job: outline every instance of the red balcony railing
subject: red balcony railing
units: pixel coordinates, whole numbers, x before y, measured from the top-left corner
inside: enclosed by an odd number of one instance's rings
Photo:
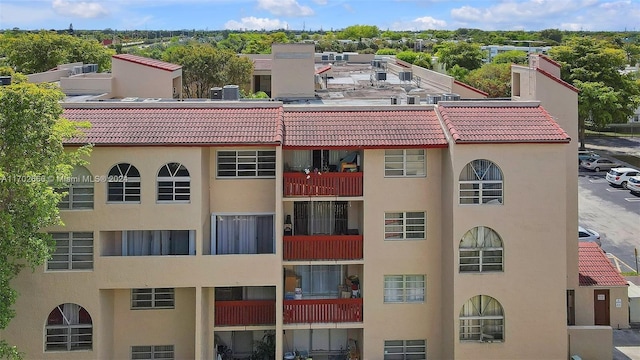
[[[284,196],[363,196],[363,172],[325,172],[321,174],[312,173],[308,175],[301,172],[294,173],[284,173]]]
[[[363,235],[296,235],[294,236],[283,236],[284,246],[284,260],[357,260],[363,258]]]
[[[284,300],[284,324],[307,323],[331,323],[354,322],[362,322],[362,298],[349,298],[345,299],[316,299]]]
[[[215,301],[215,326],[234,326],[257,325],[270,325],[275,324],[275,300],[241,300],[237,301]]]

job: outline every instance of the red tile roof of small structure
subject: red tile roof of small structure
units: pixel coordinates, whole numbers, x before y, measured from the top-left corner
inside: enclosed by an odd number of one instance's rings
[[[316,69],[315,72],[316,75],[318,75],[326,72],[332,69],[332,67],[331,65],[327,65]]]
[[[444,147],[448,145],[445,135],[433,108],[408,110],[400,109],[373,109],[368,107],[339,110],[334,109],[326,110],[315,108],[285,108],[284,115],[285,137],[283,147],[323,147],[332,148],[346,147],[379,148],[406,147]]]
[[[91,128],[82,130],[87,136],[68,140],[64,144],[71,145],[90,144],[109,146],[164,145],[251,145],[270,144],[279,145],[282,141],[282,107],[272,107],[270,108],[104,108],[64,109],[63,117],[74,121],[90,121]]]
[[[174,71],[182,68],[182,66],[162,61],[144,57],[128,54],[118,54],[111,56],[114,58],[134,63],[151,67],[167,71]]]
[[[610,261],[600,247],[596,243],[584,242],[579,242],[579,286],[628,286],[627,282],[613,266]]]
[[[441,115],[448,130],[457,144],[498,143],[565,143],[570,141],[570,137],[566,133],[539,104],[523,104],[507,102],[439,102],[438,111]]]
[[[254,66],[254,70],[271,70],[272,68],[272,60],[270,59],[254,59],[253,62]]]

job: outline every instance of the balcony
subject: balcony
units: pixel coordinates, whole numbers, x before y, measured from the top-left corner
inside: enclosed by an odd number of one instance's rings
[[[237,326],[260,325],[275,325],[275,300],[238,300],[236,301],[215,301],[215,326]]]
[[[323,323],[333,323],[362,322],[362,315],[363,303],[362,298],[348,298],[344,299],[311,299],[289,300],[284,300],[284,324],[290,324]]]
[[[284,253],[283,257],[286,261],[309,260],[358,260],[363,258],[363,235],[295,235],[283,237],[284,245]]]
[[[320,174],[314,173],[307,174],[303,172],[287,172],[283,174],[284,180],[284,196],[287,197],[306,196],[304,197],[316,196],[354,197],[363,195],[363,172],[324,172]]]

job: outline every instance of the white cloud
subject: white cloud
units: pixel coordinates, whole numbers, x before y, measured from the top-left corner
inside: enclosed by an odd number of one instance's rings
[[[66,16],[84,18],[99,18],[109,15],[109,11],[99,3],[95,2],[56,0],[52,0],[52,9],[59,15]]]
[[[288,24],[277,19],[261,18],[252,17],[245,17],[240,20],[240,22],[233,20],[227,21],[224,26],[225,29],[230,30],[269,30],[286,29],[288,26]]]
[[[314,15],[314,11],[310,7],[301,5],[295,0],[258,0],[258,8],[264,10],[268,11],[273,14],[278,16],[297,17],[311,16]]]
[[[314,2],[315,3],[319,5],[327,5],[328,1],[326,0],[313,0]]]
[[[443,20],[439,20],[429,16],[425,16],[406,22],[397,22],[391,25],[390,29],[396,31],[417,31],[435,29],[443,29],[447,27],[447,22]]]
[[[11,24],[11,27],[15,27],[42,28],[41,24],[46,23],[46,21],[55,16],[51,9],[43,7],[35,8],[27,6],[20,6],[9,4],[0,4],[0,24]]]

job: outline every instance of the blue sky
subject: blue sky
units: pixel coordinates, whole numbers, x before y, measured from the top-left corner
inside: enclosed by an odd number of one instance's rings
[[[518,30],[533,31],[547,29],[598,31],[640,31],[640,0],[0,0],[0,29],[18,28],[31,30],[44,29],[67,29],[71,23],[75,29],[154,30],[219,30],[223,29],[244,30],[272,30],[276,29],[309,30],[337,30],[352,25],[375,25],[384,30],[454,30],[460,28],[473,28],[485,30]]]

